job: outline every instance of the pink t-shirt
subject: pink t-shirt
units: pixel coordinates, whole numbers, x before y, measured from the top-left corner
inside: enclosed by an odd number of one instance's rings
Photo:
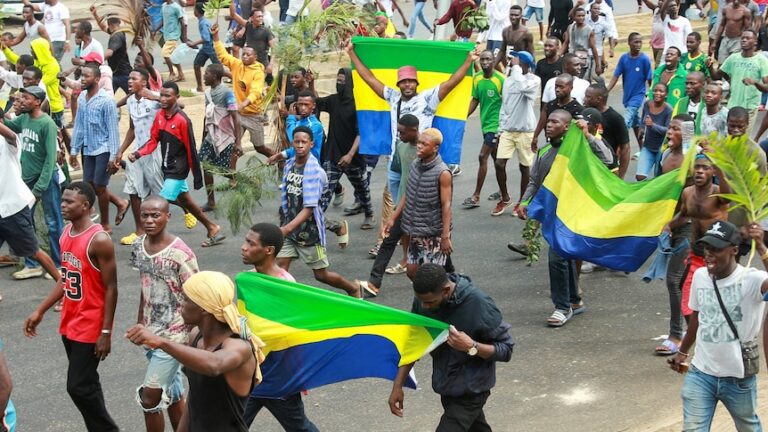
[[[282,268],[279,268],[279,273],[276,277],[280,279],[286,280],[292,282],[296,282],[295,278],[286,270]],[[249,270],[253,272],[259,272],[255,269]]]

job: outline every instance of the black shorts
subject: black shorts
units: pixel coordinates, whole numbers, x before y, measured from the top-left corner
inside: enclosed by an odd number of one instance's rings
[[[39,248],[32,218],[32,213],[29,207],[25,207],[21,210],[14,214],[4,218],[0,218],[0,239],[8,243],[10,248],[16,256],[29,257],[35,255]]]
[[[492,149],[496,149],[498,142],[495,138],[496,138],[496,133],[493,132],[483,133],[483,145],[487,146]]]
[[[83,156],[83,180],[96,186],[107,186],[111,175],[107,169],[110,159],[109,151],[95,156]]]

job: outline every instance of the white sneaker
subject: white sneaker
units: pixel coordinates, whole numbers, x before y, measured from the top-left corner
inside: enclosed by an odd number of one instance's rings
[[[596,266],[595,264],[588,262],[583,262],[581,268],[581,273],[591,273],[595,270]]]
[[[16,272],[12,274],[12,277],[17,280],[23,280],[40,277],[43,275],[44,271],[41,267],[36,268],[32,268],[24,267],[23,269]]]

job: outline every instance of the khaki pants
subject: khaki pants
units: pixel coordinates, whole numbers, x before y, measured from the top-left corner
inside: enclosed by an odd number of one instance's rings
[[[394,212],[394,205],[391,194],[389,190],[388,185],[385,185],[383,196],[383,200],[381,218],[381,223],[377,239],[377,245],[383,241],[382,231],[391,218]]]

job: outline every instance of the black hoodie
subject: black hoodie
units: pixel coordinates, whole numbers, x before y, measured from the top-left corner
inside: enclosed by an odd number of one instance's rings
[[[321,156],[323,161],[327,161],[336,165],[341,157],[348,153],[352,147],[355,139],[359,134],[353,90],[351,69],[347,68],[340,68],[337,74],[344,74],[346,78],[344,87],[337,84],[337,93],[316,100],[317,111],[329,113],[329,123],[327,139],[323,147]],[[362,167],[365,163],[363,157],[357,152],[352,160],[352,166]]]

